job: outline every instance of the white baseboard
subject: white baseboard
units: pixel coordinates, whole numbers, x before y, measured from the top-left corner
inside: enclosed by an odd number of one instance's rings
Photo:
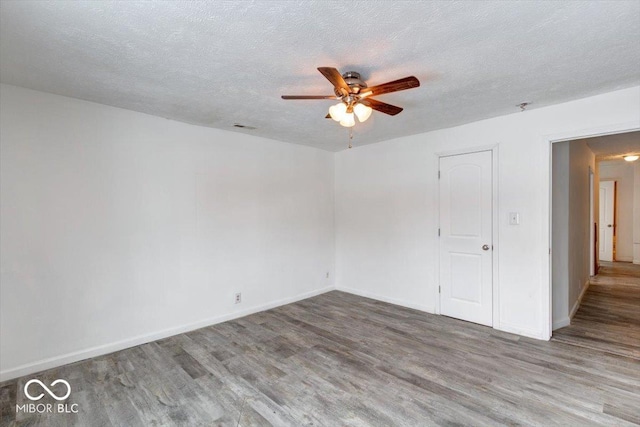
[[[200,321],[130,338],[61,355],[26,364],[0,372],[0,382],[9,380],[71,363],[107,354],[183,333],[231,320],[295,302],[334,290],[334,285],[308,292],[291,297],[282,299],[258,306],[224,315],[206,319]]]
[[[590,283],[588,278],[584,285],[578,298],[574,304],[570,312],[569,317],[571,319],[573,318],[578,309],[587,290]]]
[[[553,330],[554,330],[571,325],[571,320],[579,308],[583,298],[590,284],[589,280],[587,280],[584,285],[578,298],[574,304],[570,312],[568,317],[563,318],[553,322]]]
[[[569,318],[568,316],[561,319],[557,320],[553,322],[552,329],[554,330],[565,327],[570,325],[571,321],[570,316]]]
[[[499,326],[493,326],[497,330],[539,340],[548,341],[549,339],[548,337],[544,336],[542,331],[538,330],[533,330],[510,324],[502,321]]]
[[[352,288],[337,286],[336,290],[372,299],[404,307],[426,312],[431,314],[435,314],[433,307],[429,307],[425,305],[412,303],[402,300],[391,298]]]
[[[349,293],[360,296],[392,304],[425,312],[431,314],[436,314],[434,308],[425,305],[412,303],[402,300],[391,298],[352,288],[337,286],[336,290]],[[507,324],[502,322],[498,325],[494,325],[494,329],[535,339],[548,341],[548,338],[542,336],[541,331],[535,331]]]

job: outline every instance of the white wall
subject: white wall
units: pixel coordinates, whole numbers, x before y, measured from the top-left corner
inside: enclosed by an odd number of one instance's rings
[[[496,328],[547,340],[551,327],[549,253],[549,209],[550,139],[575,139],[601,132],[640,127],[640,87],[627,89],[557,105],[356,148],[336,153],[336,287],[432,312],[436,312],[438,255],[437,153],[495,145],[499,147],[498,200],[499,242],[494,242],[498,269],[495,287],[499,295],[498,318],[493,320]],[[520,226],[508,226],[508,212],[521,212]]]
[[[225,131],[194,126],[96,104],[4,85],[0,86],[1,200],[0,376],[5,379],[152,340],[318,293],[332,286],[334,257],[333,201],[333,153]],[[234,305],[234,292],[242,292],[242,304]]]
[[[498,145],[498,241],[494,242],[498,273],[495,284],[499,297],[497,328],[546,340],[550,324],[549,281],[549,140],[590,135],[600,130],[640,125],[640,87],[632,88],[567,103],[343,151],[334,154],[225,131],[203,128],[101,105],[4,85],[0,87],[1,198],[0,377],[5,379],[188,330],[331,289],[334,273],[340,288],[432,312],[437,308],[437,153]],[[521,226],[508,226],[507,213],[521,213]],[[243,292],[243,304],[233,305],[233,293]]]
[[[634,174],[635,164],[621,160],[605,161],[599,163],[600,181],[616,181],[616,246],[615,261],[633,262],[634,257],[633,255],[634,247]]]
[[[568,304],[570,318],[574,315],[579,305],[581,297],[589,283],[590,260],[592,256],[590,244],[590,234],[592,225],[590,221],[590,199],[589,176],[590,170],[595,171],[596,167],[595,156],[585,141],[572,141],[570,145],[569,166],[570,171],[569,176],[569,271]]]
[[[552,187],[552,316],[553,330],[570,324],[570,320],[578,309],[581,298],[588,285],[590,276],[590,259],[593,255],[590,243],[591,231],[590,192],[589,174],[596,171],[595,156],[585,140],[559,142],[553,144]]]

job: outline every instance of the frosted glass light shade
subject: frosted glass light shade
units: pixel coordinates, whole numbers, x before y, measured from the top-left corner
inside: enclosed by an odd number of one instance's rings
[[[360,122],[364,122],[365,121],[371,116],[372,112],[372,108],[368,106],[359,103],[355,105],[353,109],[355,114]]]
[[[628,155],[624,157],[624,160],[630,162],[638,160],[640,157],[639,155]]]
[[[345,127],[353,127],[355,124],[354,114],[352,113],[345,113],[341,121],[340,122],[341,125]]]
[[[331,117],[334,121],[341,121],[346,113],[347,107],[344,103],[341,102],[335,105],[334,105],[329,108],[329,113]]]

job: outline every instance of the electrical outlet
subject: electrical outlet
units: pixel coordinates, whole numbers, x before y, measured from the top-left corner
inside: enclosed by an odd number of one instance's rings
[[[510,212],[509,215],[509,224],[512,225],[519,225],[520,223],[520,214],[517,212]]]
[[[237,304],[241,303],[241,293],[236,293],[235,296],[235,304]]]

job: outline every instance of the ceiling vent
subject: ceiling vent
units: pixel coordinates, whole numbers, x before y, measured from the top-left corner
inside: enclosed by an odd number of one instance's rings
[[[256,128],[256,127],[235,123],[233,126],[237,128],[240,128],[250,130],[255,130]]]

